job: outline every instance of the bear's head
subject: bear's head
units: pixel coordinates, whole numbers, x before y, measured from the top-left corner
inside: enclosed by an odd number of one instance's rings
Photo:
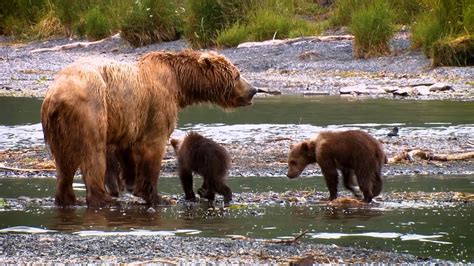
[[[205,52],[200,54],[198,61],[198,63],[205,79],[204,85],[208,91],[208,97],[215,100],[212,102],[224,108],[232,108],[251,105],[253,96],[258,92],[240,73],[236,66],[231,63],[228,59],[223,56],[213,52]]]
[[[187,49],[177,53],[165,52],[151,52],[141,58],[140,65],[148,71],[153,70],[162,84],[168,89],[175,93],[177,97],[179,107],[183,108],[190,105],[202,103],[207,103],[216,104],[224,108],[233,108],[250,105],[252,104],[252,100],[257,91],[246,79],[242,77],[237,67],[230,62],[227,58],[214,52],[204,52]],[[169,75],[170,72],[164,68],[169,67],[174,76]]]
[[[311,141],[304,141],[299,143],[291,145],[290,150],[288,157],[288,168],[287,177],[292,179],[298,177],[307,165],[315,162],[315,152],[314,145],[311,145]]]

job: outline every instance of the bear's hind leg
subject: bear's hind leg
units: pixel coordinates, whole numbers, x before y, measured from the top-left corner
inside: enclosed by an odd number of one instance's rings
[[[342,172],[344,184],[345,188],[353,192],[353,193],[358,199],[362,199],[363,197],[363,195],[358,185],[356,177],[354,171],[351,169],[343,169]]]
[[[76,203],[76,199],[72,184],[73,184],[74,175],[78,167],[77,163],[71,160],[67,160],[64,157],[60,159],[54,159],[57,167],[57,180],[56,185],[55,204],[62,207],[71,206]]]
[[[120,175],[120,170],[121,172],[119,165],[116,155],[113,151],[108,150],[107,153],[107,161],[105,180],[107,190],[112,197],[119,197],[121,192],[122,192],[123,186],[121,186],[122,181]]]
[[[355,173],[357,177],[357,180],[359,184],[361,190],[364,196],[364,201],[369,204],[372,200],[373,196],[372,188],[373,190],[373,183],[372,181],[374,177],[373,176],[370,172],[363,171],[359,170],[356,170]]]
[[[105,188],[106,160],[106,156],[105,143],[93,148],[89,148],[85,159],[81,166],[82,173],[84,182],[86,186],[86,199],[88,207],[101,207],[106,206],[111,203],[111,199]]]

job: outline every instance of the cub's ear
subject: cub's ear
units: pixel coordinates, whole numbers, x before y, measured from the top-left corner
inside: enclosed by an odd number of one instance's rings
[[[301,146],[301,150],[302,152],[306,152],[309,151],[309,146],[308,141],[307,143],[306,141],[302,143]]]
[[[180,141],[176,139],[172,139],[171,138],[170,143],[173,147],[176,151],[177,150],[179,142]]]
[[[290,147],[291,150],[295,148],[293,147],[297,146],[295,144],[291,144]]]

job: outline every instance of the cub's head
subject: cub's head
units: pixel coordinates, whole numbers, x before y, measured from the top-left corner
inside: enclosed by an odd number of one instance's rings
[[[298,177],[307,165],[315,162],[315,151],[310,142],[311,141],[304,141],[299,143],[291,145],[290,150],[288,157],[288,171],[287,176],[292,179]]]
[[[213,52],[205,52],[200,54],[198,61],[201,69],[204,74],[209,86],[208,87],[210,98],[214,98],[214,103],[224,108],[233,108],[251,105],[253,97],[257,92],[257,89],[250,84],[245,78],[241,76],[240,72],[235,65],[230,62],[226,57]]]

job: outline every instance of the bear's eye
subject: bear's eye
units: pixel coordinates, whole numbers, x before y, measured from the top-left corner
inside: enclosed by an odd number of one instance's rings
[[[296,161],[292,160],[290,161],[290,165],[296,165],[297,164]]]

